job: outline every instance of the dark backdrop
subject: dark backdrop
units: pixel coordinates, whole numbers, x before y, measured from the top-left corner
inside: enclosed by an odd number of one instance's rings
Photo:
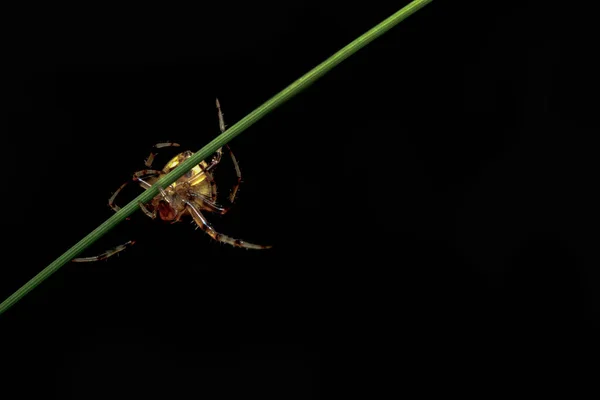
[[[248,251],[217,244],[187,223],[172,225],[151,221],[138,213],[101,239],[86,255],[95,254],[133,238],[137,245],[104,263],[67,265],[0,317],[4,392],[9,382],[22,391],[67,398],[160,397],[261,398],[318,398],[359,390],[480,390],[484,394],[529,381],[532,388],[580,387],[595,370],[582,366],[595,355],[600,309],[597,239],[596,148],[592,145],[598,126],[593,99],[597,89],[591,10],[566,8],[558,2],[434,1],[231,142],[245,177],[238,202],[228,216],[208,216],[219,231],[253,242],[275,245],[271,251]],[[170,139],[196,151],[219,133],[213,99],[219,96],[230,126],[323,60],[408,2],[373,2],[365,4],[308,1],[286,4],[213,2],[193,8],[143,5],[134,10],[107,6],[14,10],[5,58],[11,70],[4,75],[8,110],[2,143],[5,175],[2,191],[4,261],[0,270],[0,297],[5,298],[112,214],[105,202],[115,189],[141,167],[153,143]],[[233,175],[227,158],[219,168],[219,188],[226,194]],[[156,162],[165,161],[169,151],[162,151]]]

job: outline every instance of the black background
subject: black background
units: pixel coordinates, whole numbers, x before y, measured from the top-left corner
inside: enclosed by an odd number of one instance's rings
[[[95,254],[133,238],[137,245],[104,263],[66,265],[0,317],[2,388],[63,398],[196,397],[319,398],[342,392],[392,390],[402,395],[412,389],[491,393],[525,383],[534,391],[581,388],[594,376],[600,311],[600,277],[597,246],[597,146],[595,34],[591,9],[563,7],[561,2],[434,1],[230,142],[245,176],[239,199],[230,215],[209,217],[219,231],[252,242],[275,245],[271,251],[246,251],[218,244],[186,223],[172,225],[151,221],[139,213],[102,238],[85,255]],[[0,272],[0,296],[4,299],[112,214],[105,202],[114,190],[140,168],[154,143],[172,139],[196,151],[219,133],[213,99],[219,96],[229,127],[346,44],[403,6],[407,1],[359,3],[306,1],[297,3],[208,3],[197,7],[81,8],[14,10],[5,58],[11,70],[4,75],[8,111],[3,131],[3,260]],[[227,158],[219,168],[219,188],[225,194],[233,176]],[[164,150],[156,163],[174,153]]]

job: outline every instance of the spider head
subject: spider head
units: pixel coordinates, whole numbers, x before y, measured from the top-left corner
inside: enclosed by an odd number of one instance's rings
[[[159,215],[162,220],[168,221],[172,221],[176,218],[178,213],[177,212],[167,201],[163,200],[162,200],[158,203],[158,207],[157,207]]]

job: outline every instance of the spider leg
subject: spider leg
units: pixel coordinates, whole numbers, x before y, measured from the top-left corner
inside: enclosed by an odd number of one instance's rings
[[[218,204],[212,200],[203,195],[191,192],[190,195],[197,198],[199,202],[200,202],[202,207],[206,207],[207,208],[212,212],[219,214],[224,214],[228,212],[231,207],[224,207]]]
[[[210,164],[205,171],[208,172],[219,164],[223,154],[223,150],[221,146],[215,153],[212,160]],[[225,132],[226,128],[226,125],[224,121],[224,113],[222,112],[219,100],[217,97],[216,101],[216,105],[218,112],[219,128],[221,133]],[[228,148],[230,146],[226,145]]]
[[[134,180],[139,183],[144,189],[149,189],[152,185],[145,181],[145,180],[141,178],[138,178]]]
[[[235,200],[240,186],[242,182],[241,169],[240,171],[239,165],[230,147],[227,144],[225,145],[233,162],[236,173],[237,181],[233,188],[232,189],[229,198],[230,203],[233,204]]]
[[[132,181],[127,181],[120,186],[113,194],[109,199],[108,204],[112,209],[116,212],[120,210],[119,206],[115,204],[115,200],[118,195],[124,187]],[[145,189],[151,188],[151,185],[141,178],[137,177],[134,174],[134,178],[131,180],[137,182]],[[140,207],[145,214],[154,220],[156,217],[156,211],[151,212],[142,204],[140,204]],[[144,172],[142,171],[138,171],[138,172]],[[145,171],[149,170],[144,170]]]
[[[215,240],[221,242],[237,247],[249,249],[268,249],[273,246],[252,244],[239,239],[235,239],[220,233],[215,230],[204,216],[191,202],[184,200],[196,224],[204,231]]]
[[[221,109],[220,103],[217,97],[216,102],[216,106],[218,111],[219,125],[220,130],[222,133],[226,130],[226,126],[224,120],[224,115]]]
[[[148,217],[152,219],[156,219],[157,215],[157,210],[155,209],[151,212],[143,203],[139,202],[138,204],[140,208]]]
[[[165,200],[166,202],[170,204],[171,202],[171,200],[165,190],[161,187],[159,187],[159,192]]]
[[[224,120],[224,115],[222,112],[218,98],[216,100],[216,105],[218,112],[219,128],[221,133],[225,132],[226,128],[226,126]],[[206,169],[208,170],[216,166],[220,161],[222,157],[223,152],[222,151],[222,147],[221,147],[216,151],[215,156],[214,156],[210,166]]]
[[[146,169],[145,170],[141,170],[134,173],[133,176],[133,180],[135,181],[139,180],[140,177],[147,175],[160,175],[164,174],[164,172],[160,170]]]
[[[172,147],[177,147],[181,146],[177,143],[171,142],[161,142],[163,143],[158,143],[153,146],[153,147],[157,148]],[[151,169],[153,162],[155,158],[158,153],[151,152],[147,159],[144,162],[147,167]]]
[[[237,182],[234,186],[229,197],[230,202],[233,204],[235,200],[240,186],[242,182],[241,171],[238,164],[237,160],[228,144],[225,144],[233,163],[236,172]],[[218,112],[219,126],[221,133],[225,132],[226,128],[224,120],[224,115],[222,112],[219,100],[217,97],[216,101],[216,105]],[[218,157],[217,164],[220,160],[222,155],[222,147],[217,151]]]
[[[128,185],[131,181],[127,181],[120,186],[113,194],[109,199],[108,204],[112,209],[116,212],[120,210],[119,206],[115,204],[115,199],[124,188],[124,187]],[[140,176],[147,175],[147,171],[155,171],[153,170],[143,170],[135,173],[132,181],[136,181],[140,183],[146,190],[152,186],[139,177]],[[162,174],[162,171],[157,171]]]
[[[193,193],[195,192],[189,192],[190,196],[196,197],[202,204],[212,212],[217,213],[223,215],[227,213],[231,208],[233,204],[232,200],[230,205],[226,206],[219,205],[218,203],[213,200],[214,198],[216,201],[217,195],[216,184],[211,174],[204,172],[207,171],[200,166],[211,185],[212,195],[212,199],[204,195]],[[238,175],[238,184],[234,188],[234,193],[237,192],[241,178]],[[235,169],[239,172],[239,167]],[[232,198],[230,195],[230,201]]]
[[[140,208],[144,213],[146,215],[150,218],[154,220],[157,216],[157,210],[155,209],[154,208],[151,212],[143,203],[139,202],[138,204]],[[148,189],[152,186],[141,178],[134,178],[134,180],[138,181],[145,189]],[[163,187],[159,187],[160,192],[163,197],[166,200],[168,200],[166,193],[162,188]]]
[[[115,247],[99,255],[90,257],[76,258],[70,261],[74,262],[94,262],[104,260],[124,250],[129,246],[135,245],[135,241],[131,240],[123,244]]]
[[[162,142],[154,145],[155,148],[173,147],[177,147],[181,146],[177,143],[173,142]]]
[[[241,185],[242,181],[241,171],[238,163],[236,158],[233,153],[230,147],[226,144],[225,146],[227,149],[232,160],[235,169],[237,181],[231,190],[230,194],[228,198],[230,205],[225,207],[225,211],[221,213],[224,214],[229,210],[236,200],[237,194]]]
[[[157,154],[158,153],[151,152],[148,157],[144,162],[145,165],[149,168],[151,168],[154,161],[155,157]]]
[[[114,203],[115,200],[118,195],[125,186],[129,184],[129,180],[128,182],[123,183],[113,194],[109,199],[108,204],[116,213],[120,210],[120,207]]]

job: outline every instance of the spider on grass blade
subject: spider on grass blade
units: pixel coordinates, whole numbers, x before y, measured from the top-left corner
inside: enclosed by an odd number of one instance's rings
[[[221,160],[223,153],[223,148],[219,148],[209,163],[202,161],[179,179],[165,189],[159,188],[160,193],[147,204],[139,204],[142,211],[149,217],[155,220],[157,216],[161,219],[172,223],[179,222],[183,216],[190,215],[194,223],[215,240],[237,247],[249,249],[268,249],[273,246],[253,244],[218,233],[203,215],[203,211],[220,214],[224,214],[228,212],[235,200],[241,181],[241,173],[238,163],[229,146],[225,144],[234,166],[237,179],[229,197],[229,206],[223,206],[217,203],[217,186],[213,176],[215,168]],[[173,158],[166,164],[162,170],[146,169],[135,172],[131,181],[127,181],[119,187],[109,200],[108,204],[115,212],[121,209],[115,203],[116,198],[123,188],[131,182],[137,182],[143,189],[148,189],[163,175],[167,174],[188,158],[195,154],[190,151],[184,151]],[[72,262],[91,262],[104,260],[124,250],[136,242],[129,241],[99,255],[91,257],[75,258]],[[220,131],[225,132],[225,125],[218,98],[216,104],[218,113]],[[171,147],[180,147],[177,143],[167,142],[155,144],[154,148]],[[152,152],[145,162],[146,167],[151,168],[156,154]]]

